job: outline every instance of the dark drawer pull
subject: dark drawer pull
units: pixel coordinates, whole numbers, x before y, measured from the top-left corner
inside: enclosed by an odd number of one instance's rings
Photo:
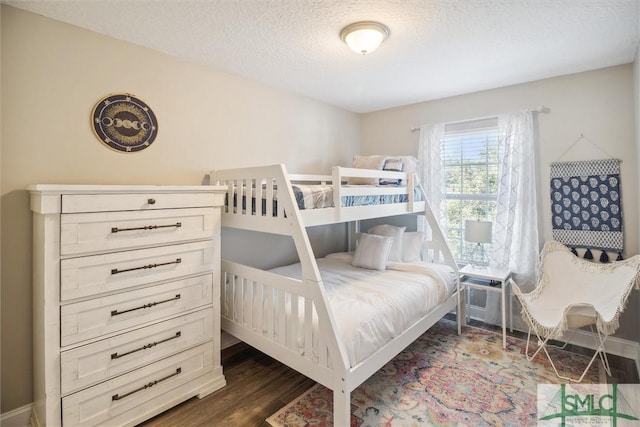
[[[173,301],[178,300],[182,297],[179,293],[174,297],[166,300],[145,304],[141,306],[121,311],[116,310],[112,310],[111,312],[111,316],[113,316],[120,315],[125,313],[148,308],[153,307],[157,305]]]
[[[156,202],[157,201],[153,198],[149,198],[148,197],[147,202],[150,205],[154,205]]]
[[[115,268],[110,271],[112,275],[138,270],[156,268],[162,266],[164,266],[174,264],[180,264],[181,262],[181,258],[178,258],[174,261],[173,261],[162,263],[150,264],[138,267],[129,268],[127,269],[121,269]]]
[[[177,375],[181,373],[181,367],[178,367],[175,372],[165,377],[155,380],[144,385],[136,389],[121,395],[119,394],[112,395],[112,401],[117,401],[140,391],[150,388],[159,383]]]
[[[111,354],[111,359],[116,359],[144,350],[154,347],[158,345],[180,337],[181,335],[181,331],[177,331],[176,334],[168,338],[148,344],[142,346],[142,347],[122,353],[121,354],[115,353]]]
[[[112,227],[111,229],[111,233],[115,233],[127,231],[150,230],[152,230],[164,228],[170,228],[172,227],[179,228],[182,226],[181,222],[178,222],[174,224],[162,225],[153,225],[138,227],[128,228],[124,228]]]

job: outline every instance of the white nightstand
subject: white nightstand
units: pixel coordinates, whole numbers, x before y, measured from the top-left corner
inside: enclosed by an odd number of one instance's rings
[[[469,265],[467,265],[459,270],[460,284],[465,300],[461,307],[462,311],[461,316],[462,322],[466,325],[467,318],[466,314],[469,297],[468,288],[483,290],[489,292],[499,292],[501,295],[501,306],[503,338],[503,349],[506,348],[506,301],[508,295],[509,311],[509,328],[512,333],[512,307],[509,283],[508,280],[511,275],[511,271],[492,267],[482,268],[476,268]]]

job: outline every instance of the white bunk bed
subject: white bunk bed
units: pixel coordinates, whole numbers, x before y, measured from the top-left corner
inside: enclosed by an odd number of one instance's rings
[[[333,390],[334,426],[350,426],[350,393],[446,314],[454,309],[460,314],[460,290],[457,278],[457,266],[438,226],[421,187],[414,182],[413,173],[334,167],[331,175],[288,175],[283,164],[269,166],[212,171],[211,182],[228,187],[227,204],[222,213],[222,226],[288,236],[292,238],[300,261],[298,278],[285,275],[279,270],[267,271],[223,259],[221,265],[222,329],[328,388]],[[305,227],[399,215],[408,213],[423,214],[430,229],[430,239],[423,242],[422,261],[448,265],[454,278],[453,292],[428,312],[411,321],[408,327],[375,350],[363,360],[350,360],[345,342],[340,336],[340,326],[330,306],[326,288]],[[295,195],[300,196],[299,185],[315,184],[325,188],[323,199],[329,200],[329,207],[300,208]],[[345,185],[352,177],[399,179],[404,185],[387,186]],[[361,197],[376,199],[380,204],[361,206],[342,206],[353,204],[348,197]]]

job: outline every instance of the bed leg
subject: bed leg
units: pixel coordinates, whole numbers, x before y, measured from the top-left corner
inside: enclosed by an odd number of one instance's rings
[[[466,309],[467,309],[466,305],[467,291],[465,287],[460,287],[458,293],[457,298],[457,302],[456,317],[457,323],[458,335],[461,335],[463,326],[466,326],[466,315],[467,317]]]
[[[350,427],[350,414],[351,410],[350,397],[350,393],[346,393],[341,390],[334,390],[333,397],[333,423],[334,427]]]

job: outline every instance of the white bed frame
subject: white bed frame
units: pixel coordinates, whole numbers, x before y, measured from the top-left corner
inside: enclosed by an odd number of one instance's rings
[[[221,265],[222,329],[234,336],[332,390],[334,407],[334,426],[350,426],[350,393],[445,315],[454,309],[460,314],[460,288],[442,304],[417,321],[406,330],[355,366],[350,367],[345,346],[337,336],[335,320],[327,305],[324,286],[305,227],[325,224],[346,222],[411,213],[424,214],[432,236],[423,246],[423,257],[430,262],[446,263],[457,272],[457,267],[428,203],[414,200],[414,174],[338,167],[332,168],[332,175],[288,175],[283,164],[270,166],[212,171],[211,182],[227,186],[229,195],[237,194],[238,205],[247,189],[246,202],[248,207],[243,214],[242,209],[224,208],[222,215],[222,226],[289,236],[293,239],[302,268],[302,279],[298,280],[223,259]],[[291,187],[291,183],[321,183],[334,185],[334,208],[299,210]],[[393,194],[408,193],[408,202],[373,206],[341,207],[341,196],[371,194]],[[341,186],[349,177],[407,179],[407,187]],[[261,203],[256,202],[256,213],[251,212],[251,188],[255,185],[256,201],[266,195],[266,200],[273,200],[274,185],[260,185],[274,183],[277,189],[277,212],[273,212],[272,203],[266,203],[266,211],[262,212]],[[299,301],[304,301],[304,317],[286,314],[284,308],[287,301],[291,302],[291,311],[298,314],[301,307]],[[315,312],[319,344],[313,344],[312,308]],[[304,352],[300,351],[297,339],[301,332],[304,337]],[[229,304],[224,301],[245,301],[241,304]],[[458,315],[458,334],[461,320]]]

